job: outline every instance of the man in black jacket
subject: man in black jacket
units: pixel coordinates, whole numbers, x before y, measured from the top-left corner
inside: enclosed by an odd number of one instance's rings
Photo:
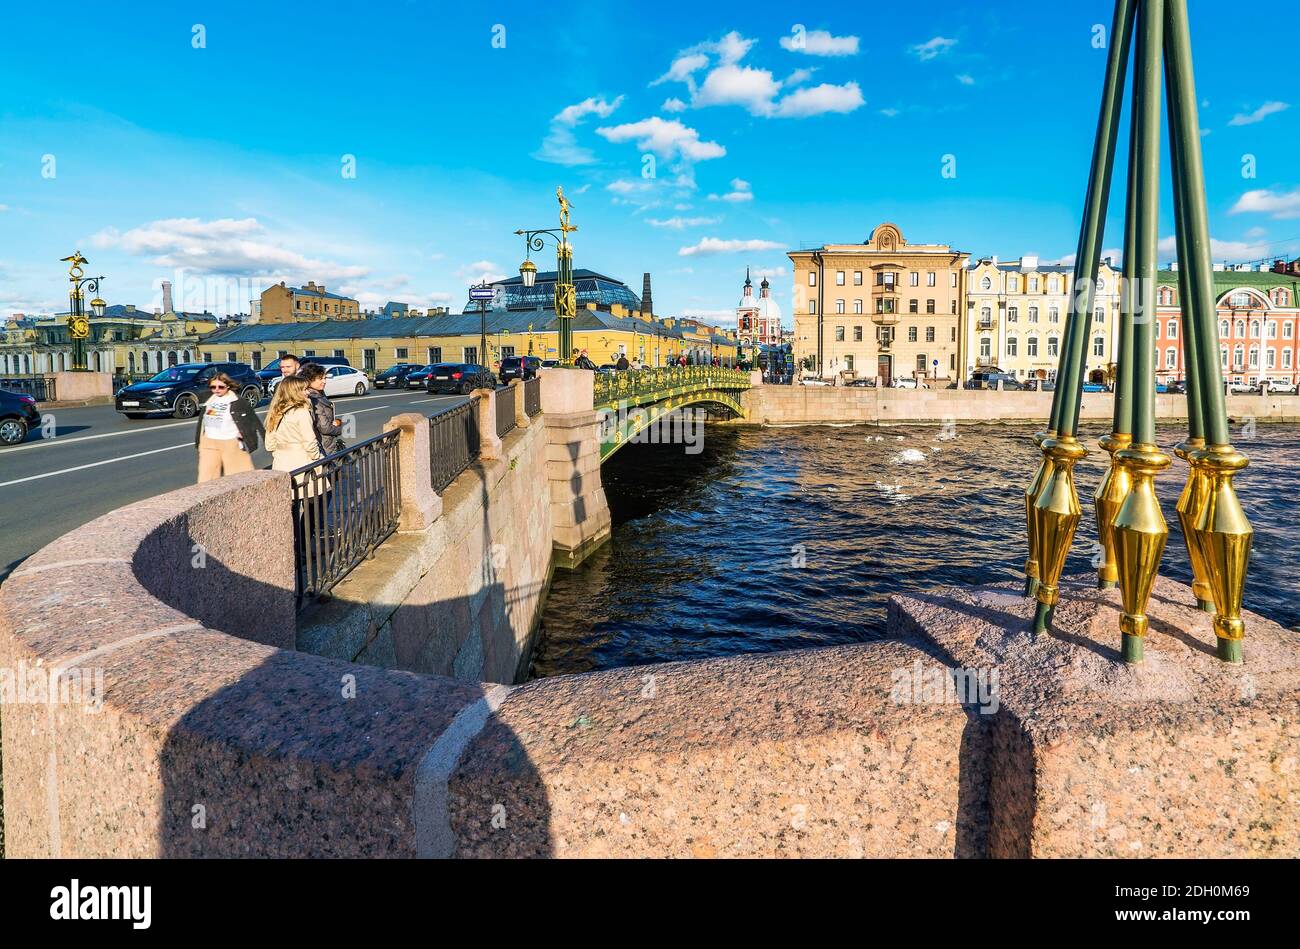
[[[346,447],[341,436],[343,424],[336,416],[332,403],[325,395],[326,370],[317,364],[308,363],[299,371],[299,377],[306,381],[308,386],[307,394],[310,405],[314,428],[323,454],[328,455],[343,451]]]
[[[595,370],[597,367],[587,355],[587,350],[583,348],[575,361],[575,367],[580,369]]]

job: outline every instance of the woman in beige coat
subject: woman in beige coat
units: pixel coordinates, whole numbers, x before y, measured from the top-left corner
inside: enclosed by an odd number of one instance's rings
[[[323,455],[317,438],[307,397],[307,383],[296,375],[283,379],[276,388],[266,419],[266,447],[273,455],[272,470],[292,471],[321,459]],[[330,484],[323,478],[313,478],[306,492],[309,498],[328,490]]]

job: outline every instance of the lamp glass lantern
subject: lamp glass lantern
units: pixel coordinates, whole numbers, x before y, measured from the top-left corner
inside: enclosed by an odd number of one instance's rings
[[[97,296],[90,303],[93,315],[96,317],[101,317],[104,315],[106,304],[104,300]]]
[[[537,274],[537,267],[527,258],[520,266],[519,271],[525,288],[530,289],[534,287]]]

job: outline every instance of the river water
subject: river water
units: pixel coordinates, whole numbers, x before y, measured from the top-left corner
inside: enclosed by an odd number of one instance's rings
[[[739,429],[709,426],[700,453],[687,455],[682,445],[628,445],[603,466],[602,475],[614,523],[612,539],[576,571],[557,571],[544,612],[532,673],[537,677],[632,665],[871,640],[883,636],[888,594],[954,584],[1020,580],[1025,556],[1023,490],[1037,461],[1029,427],[962,426],[946,431],[936,425]],[[1300,522],[1300,427],[1260,425],[1254,432],[1236,427],[1233,440],[1252,462],[1235,483],[1256,532],[1246,594],[1247,607],[1289,626],[1300,624],[1300,583],[1295,528]],[[1091,454],[1075,469],[1085,511],[1066,572],[1088,572],[1097,547],[1091,495],[1105,467],[1106,454],[1095,446],[1103,426],[1082,432]],[[1190,584],[1190,569],[1174,509],[1187,468],[1177,459],[1157,484],[1171,531],[1161,571]],[[1184,434],[1173,426],[1161,428],[1158,438],[1167,451]]]

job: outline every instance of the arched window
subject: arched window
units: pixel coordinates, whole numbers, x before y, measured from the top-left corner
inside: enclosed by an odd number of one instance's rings
[[[1166,350],[1166,369],[1175,369],[1177,366],[1177,349],[1172,347]]]
[[[1235,326],[1235,335],[1239,338],[1245,338],[1246,334],[1246,324],[1244,320],[1237,320]]]
[[[1266,323],[1266,338],[1271,339],[1277,338],[1277,322],[1271,320]]]
[[[1057,357],[1059,354],[1059,337],[1050,334],[1047,338],[1047,353],[1048,357]],[[1035,342],[1035,352],[1036,350],[1036,340]]]
[[[1249,368],[1256,369],[1259,367],[1259,346],[1252,345],[1249,352]]]
[[[1103,336],[1095,336],[1093,343],[1093,355],[1100,357],[1105,355],[1105,341]]]
[[[986,306],[981,308],[980,317],[982,323],[986,324],[991,323],[991,308]]]
[[[1026,355],[1032,358],[1037,358],[1038,354],[1038,346],[1039,340],[1036,335],[1032,335],[1027,338]]]
[[[1224,370],[1228,368],[1228,348],[1225,346],[1220,346],[1221,366]]]
[[[988,336],[982,336],[980,340],[980,356],[986,359],[991,356],[991,338]]]
[[[1039,319],[1039,308],[1036,306],[1030,306],[1028,312],[1028,322],[1033,323],[1038,323]]]
[[[1251,338],[1260,339],[1260,320],[1251,320],[1250,332]]]
[[[1016,337],[1012,336],[1007,338],[1006,345],[1006,353],[1008,357],[1016,357],[1018,354],[1018,341]]]
[[[128,373],[133,374],[135,373],[135,356],[134,352],[128,352]]]
[[[1220,320],[1220,338],[1228,338],[1230,335],[1230,324],[1228,320]]]
[[[1059,277],[1053,276],[1049,282],[1049,292],[1054,294],[1060,292],[1060,281]]]
[[[1060,312],[1058,307],[1053,306],[1049,308],[1049,323],[1058,323],[1059,321]]]
[[[992,282],[990,277],[986,275],[987,276],[982,277],[980,286],[982,290],[990,290],[992,286]]]
[[[1167,334],[1169,339],[1178,339],[1178,324],[1176,320],[1170,320],[1167,325]]]
[[[1235,369],[1240,369],[1244,368],[1244,346],[1239,344],[1234,347],[1233,356],[1233,364]]]

